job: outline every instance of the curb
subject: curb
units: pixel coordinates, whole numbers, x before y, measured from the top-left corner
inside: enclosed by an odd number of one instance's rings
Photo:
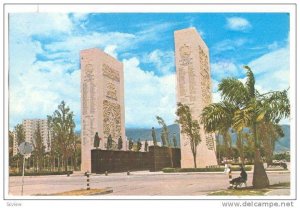
[[[113,193],[113,189],[111,188],[107,188],[107,190],[100,192],[88,195],[85,196],[93,196],[100,195],[104,195],[108,194]]]

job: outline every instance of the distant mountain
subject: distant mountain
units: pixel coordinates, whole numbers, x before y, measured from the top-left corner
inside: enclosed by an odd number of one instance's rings
[[[152,140],[152,133],[151,129],[128,128],[127,128],[126,131],[126,135],[128,139],[130,138],[134,141],[138,141],[136,140],[141,139],[141,141],[146,140]],[[285,136],[281,138],[276,142],[275,147],[275,152],[279,152],[288,151],[290,150],[290,126],[288,125],[281,125],[282,128]],[[172,139],[173,137],[173,133],[175,133],[178,145],[179,143],[180,145],[180,132],[178,124],[173,124],[168,126],[169,132],[169,138]],[[161,142],[161,128],[157,128],[159,129],[155,129],[157,140],[157,141]],[[236,141],[236,134],[231,134],[232,140],[234,144]]]
[[[275,152],[280,152],[289,151],[290,149],[290,126],[288,125],[281,125],[282,128],[284,133],[284,137],[280,138],[275,144]]]
[[[126,128],[126,136],[128,139],[132,139],[134,141],[138,141],[139,138],[141,141],[148,140],[148,141],[151,140],[152,142],[152,129],[130,128]],[[178,124],[173,124],[168,126],[169,134],[169,138],[170,140],[173,139],[173,134],[175,133],[177,141],[177,144],[180,145],[180,136],[179,132],[180,132]],[[157,141],[160,142],[161,142],[161,132],[162,128],[158,128],[156,129],[155,129]]]
[[[134,141],[138,141],[139,138],[142,141],[146,140],[151,141],[152,141],[152,131],[151,129],[141,128],[126,128],[126,135],[128,139],[130,138]],[[289,151],[290,149],[290,126],[288,125],[281,125],[282,128],[284,133],[284,137],[281,138],[276,142],[275,147],[275,152],[280,152]],[[177,124],[173,124],[168,126],[169,132],[169,139],[173,139],[173,134],[175,133],[177,141],[177,144],[180,145],[180,132],[179,125]],[[155,129],[157,141],[161,143],[161,128],[156,128],[158,129]],[[232,140],[234,144],[236,141],[236,134],[231,134]],[[77,132],[75,133],[80,135],[80,131],[75,131]]]

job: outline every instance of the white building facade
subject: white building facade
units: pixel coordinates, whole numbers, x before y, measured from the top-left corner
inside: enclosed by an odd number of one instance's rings
[[[22,122],[25,133],[25,141],[32,143],[36,142],[35,141],[35,133],[37,130],[38,125],[39,125],[42,138],[46,153],[47,152],[49,152],[51,148],[51,134],[48,125],[47,119],[26,119]]]

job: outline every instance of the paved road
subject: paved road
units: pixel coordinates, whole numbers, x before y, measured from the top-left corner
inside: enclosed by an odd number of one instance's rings
[[[109,174],[108,176],[102,175],[92,175],[90,178],[90,184],[91,188],[101,188],[110,187],[114,190],[110,195],[136,195],[159,196],[190,196],[205,195],[210,192],[228,188],[228,176],[223,173],[174,173],[165,174],[161,173],[139,172],[134,172],[128,176],[124,173]],[[25,177],[24,195],[50,194],[77,189],[86,188],[86,177],[81,174],[75,174],[68,177],[64,175],[62,176],[45,176]],[[290,181],[290,172],[269,172],[268,175],[271,184]],[[9,195],[21,195],[21,177],[9,177]],[[248,185],[251,185],[252,181],[252,173],[248,173]],[[234,172],[232,177],[237,177],[240,172]]]

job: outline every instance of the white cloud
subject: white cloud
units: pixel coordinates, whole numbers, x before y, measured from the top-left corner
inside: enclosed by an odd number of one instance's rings
[[[125,112],[126,125],[131,127],[138,125],[141,127],[150,127],[157,123],[155,117],[157,115],[158,115],[165,119],[166,123],[170,124],[174,123],[175,117],[176,100],[175,91],[175,74],[165,75],[161,77],[157,76],[152,72],[147,72],[142,70],[139,65],[140,64],[139,60],[135,57],[123,60],[125,73],[124,80],[125,78],[125,106],[126,114]]]
[[[72,15],[72,19],[75,21],[79,22],[80,21],[86,21],[89,15],[89,13],[73,13]]]
[[[10,126],[13,126],[27,118],[46,118],[47,115],[51,115],[61,101],[64,99],[74,112],[77,117],[80,112],[80,104],[78,101],[80,98],[79,92],[80,72],[81,71],[77,70],[69,74],[64,71],[71,66],[61,64],[56,64],[52,62],[38,62],[31,65],[30,68],[22,68],[22,70],[26,71],[24,75],[18,77],[18,82],[11,85],[9,93],[10,95]],[[46,72],[41,71],[40,69],[47,69]],[[80,120],[77,119],[77,125]]]
[[[247,44],[247,39],[243,38],[239,38],[237,39],[226,39],[213,45],[212,50],[211,48],[212,53],[217,54],[221,53],[225,51],[229,51],[236,50],[240,47],[242,47],[246,42]]]
[[[256,79],[257,88],[261,90],[261,92],[266,92],[272,90],[280,90],[287,89],[290,84],[290,77],[289,48],[285,47],[271,52],[264,55],[252,61],[248,64],[252,69]]]
[[[80,94],[79,93],[80,71],[78,70],[78,63],[71,63],[69,54],[61,52],[48,54],[44,51],[43,46],[40,42],[32,38],[33,34],[45,37],[55,36],[59,34],[69,35],[73,27],[72,22],[67,14],[44,14],[33,13],[31,14],[10,14],[10,22],[9,32],[10,36],[9,41],[10,52],[9,77],[9,108],[10,112],[9,126],[11,128],[24,119],[29,118],[46,118],[46,116],[52,114],[62,100],[65,100],[77,116],[76,121],[77,125],[79,124],[80,102],[78,102]],[[60,60],[54,61],[42,61],[37,59],[37,54],[41,54],[45,56],[49,55],[49,58],[61,58]]]
[[[189,26],[187,27],[192,28],[192,27],[196,28],[197,32],[199,33],[202,38],[204,38],[205,34],[205,32],[197,27],[195,24],[195,18],[194,17],[190,17],[188,18],[189,24]]]
[[[79,51],[83,49],[96,47],[100,48],[111,55],[117,58],[119,52],[132,47],[144,41],[159,38],[160,31],[169,29],[171,25],[166,23],[144,28],[135,34],[116,32],[109,32],[103,33],[97,32],[78,34],[75,29],[87,20],[84,14],[77,15],[57,14],[43,14],[42,15],[36,14],[19,14],[10,16],[10,84],[9,88],[10,100],[10,119],[9,124],[11,128],[26,118],[44,118],[53,113],[59,103],[64,99],[71,108],[75,114],[77,129],[80,124],[80,82],[79,57]],[[173,53],[157,51],[151,54],[148,54],[151,59],[152,63],[162,71],[163,76],[159,77],[150,72],[144,72],[139,66],[139,61],[136,57],[124,60],[126,89],[126,120],[129,125],[151,126],[157,123],[154,116],[159,115],[163,117],[167,123],[174,123],[175,114],[175,75],[169,75],[170,68],[173,66]],[[50,42],[39,41],[32,36],[37,35],[42,39],[52,37]],[[166,65],[163,64],[163,54],[169,57],[166,61]],[[37,58],[38,55],[44,56],[44,59]]]
[[[226,28],[227,28],[231,30],[240,31],[244,31],[250,29],[252,27],[250,23],[247,19],[238,17],[233,17],[225,19],[227,20]]]
[[[153,64],[155,68],[154,71],[158,71],[161,74],[166,74],[173,73],[175,68],[174,63],[174,52],[172,51],[162,51],[158,49],[157,49],[145,55],[144,56],[142,60],[145,63],[151,63]]]
[[[135,35],[126,33],[114,32],[100,33],[94,32],[94,33],[82,35],[73,35],[61,41],[59,41],[48,44],[45,46],[46,50],[53,51],[62,51],[66,50],[71,52],[74,51],[79,54],[79,51],[84,49],[89,48],[99,47],[104,48],[108,45],[113,45],[125,47],[129,45],[130,45],[130,41],[134,41],[135,37]]]
[[[235,63],[229,60],[225,60],[214,63],[211,63],[211,72],[212,78],[218,81],[220,81],[224,78],[229,77],[234,77],[238,75],[239,74],[239,70]]]
[[[173,27],[179,23],[169,22],[164,22],[160,23],[156,22],[150,22],[152,23],[147,23],[139,25],[137,25],[141,30],[136,34],[138,42],[144,41],[159,40],[162,38],[161,35],[163,33],[168,30],[169,30]]]
[[[214,92],[213,94],[212,92],[212,97],[213,97],[212,101],[213,103],[217,103],[221,101],[222,99],[221,98],[221,94],[218,92]]]
[[[288,88],[290,84],[290,70],[289,57],[290,59],[289,51],[289,47],[284,47],[265,54],[255,59],[248,63],[248,65],[252,70],[254,74],[256,81],[256,89],[262,93],[270,91],[279,90],[283,90]],[[241,71],[243,66],[239,66],[229,61],[221,61],[223,62],[211,63],[211,70],[213,85],[213,92],[216,92],[218,83],[222,78],[229,77],[237,77],[243,73],[244,73],[244,78],[239,78],[240,81],[245,84],[246,80],[246,76],[245,71]],[[217,99],[219,95],[215,95]]]
[[[117,47],[116,45],[109,45],[105,47],[104,52],[105,52],[110,55],[117,59],[117,55],[118,56],[116,51]]]
[[[67,13],[29,13],[31,14],[25,13],[11,13],[9,16],[9,26],[10,32],[13,32],[14,34],[30,36],[31,35],[39,35],[37,34],[49,35],[54,32],[60,32],[69,33],[73,29],[73,25]]]
[[[212,92],[217,92],[218,91],[218,87],[219,81],[218,81],[213,78],[212,79]]]
[[[267,47],[269,50],[273,50],[278,49],[279,45],[277,41],[273,42],[273,43],[268,45]]]

